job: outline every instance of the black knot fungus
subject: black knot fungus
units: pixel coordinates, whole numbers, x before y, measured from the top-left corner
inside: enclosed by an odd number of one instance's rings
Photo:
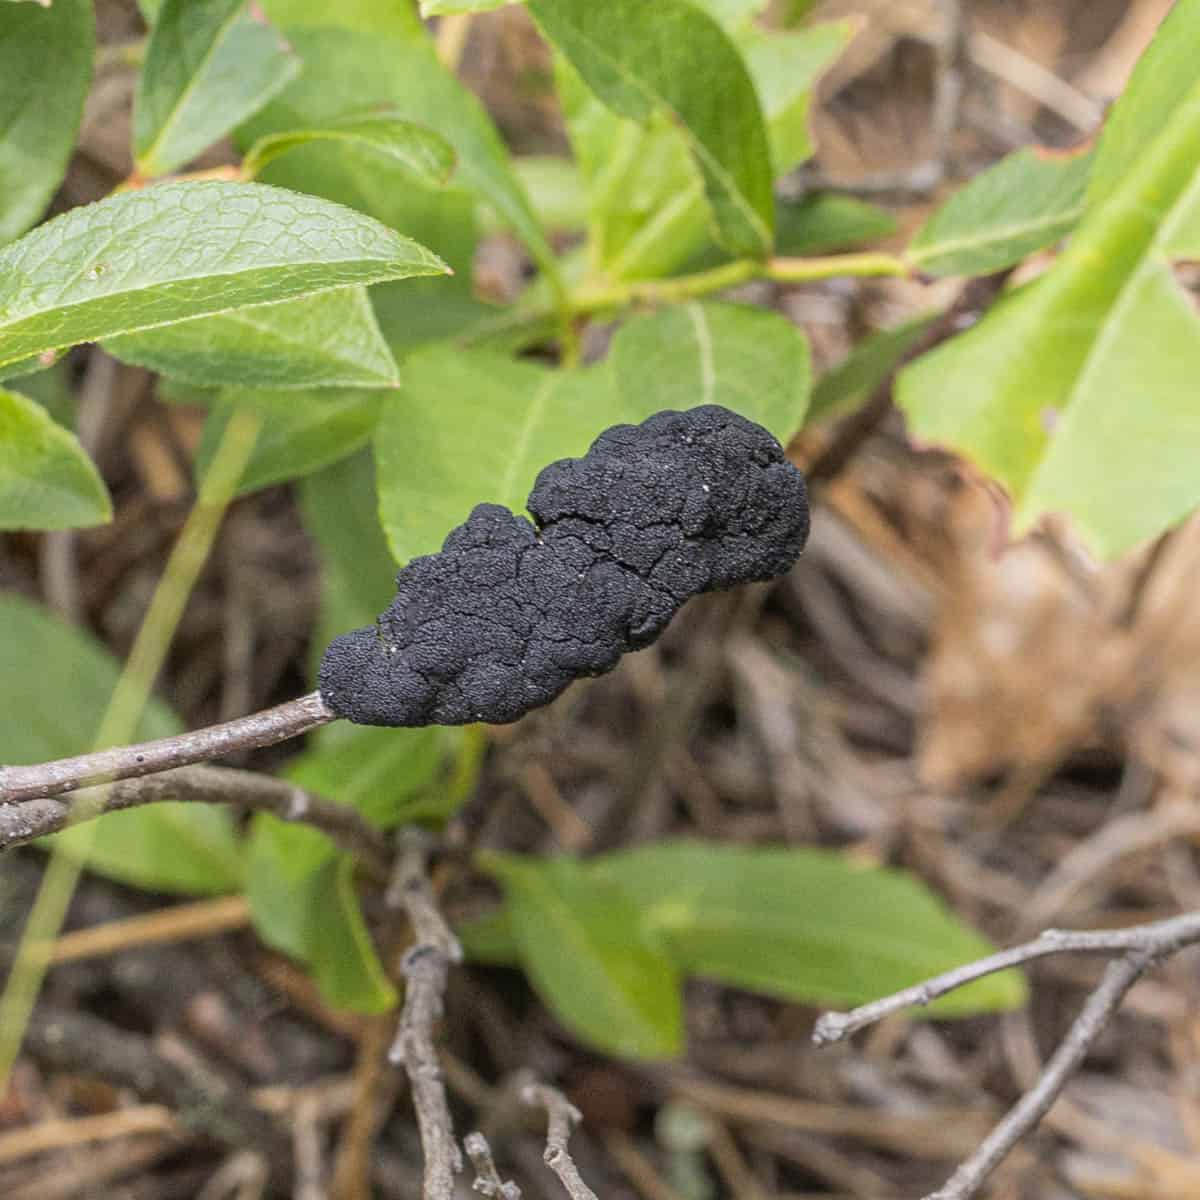
[[[447,537],[440,553],[414,559],[397,575],[397,595],[375,626],[339,636],[325,652],[319,679],[321,695],[335,713],[356,723],[389,726],[510,722],[556,698],[574,678],[609,672],[623,654],[653,643],[685,602],[698,593],[781,576],[796,562],[808,536],[809,514],[804,481],[767,430],[732,412],[711,404],[685,412],[664,411],[637,425],[616,425],[600,435],[583,458],[556,461],[542,470],[527,501],[536,525],[498,505],[481,504]]]

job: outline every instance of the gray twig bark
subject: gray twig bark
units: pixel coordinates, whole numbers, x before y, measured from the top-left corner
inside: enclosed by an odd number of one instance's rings
[[[847,1013],[825,1013],[818,1021],[812,1037],[817,1044],[833,1043],[868,1025],[911,1006],[921,1006],[985,976],[1059,953],[1100,954],[1114,958],[1035,1084],[1002,1119],[971,1156],[961,1164],[944,1186],[928,1196],[925,1200],[970,1200],[977,1195],[990,1175],[1012,1148],[1042,1120],[1134,984],[1151,968],[1182,949],[1200,942],[1200,913],[1193,913],[1117,931],[1047,931],[1032,941],[953,970]]]
[[[543,1107],[547,1114],[547,1136],[543,1160],[557,1175],[572,1200],[599,1200],[594,1191],[584,1182],[568,1149],[568,1143],[571,1131],[581,1118],[580,1112],[557,1089],[544,1085],[531,1084],[522,1090],[521,1098],[526,1105]]]
[[[89,786],[141,777],[288,740],[337,719],[317,691],[283,704],[228,722],[140,744],[114,748],[40,764],[0,766],[0,806],[59,795]]]
[[[452,1200],[455,1176],[463,1167],[434,1041],[435,1028],[442,1015],[449,965],[463,961],[461,947],[439,912],[426,871],[426,839],[417,831],[405,831],[387,900],[390,906],[404,909],[414,932],[414,941],[401,960],[401,971],[407,983],[399,1028],[388,1058],[395,1064],[404,1066],[409,1082],[424,1156],[424,1200]]]

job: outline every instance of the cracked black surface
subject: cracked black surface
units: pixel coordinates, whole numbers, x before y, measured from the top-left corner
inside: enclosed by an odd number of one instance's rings
[[[717,405],[682,412],[662,411],[638,425],[616,425],[600,435],[583,458],[556,461],[542,470],[527,501],[535,524],[497,505],[481,504],[448,535],[440,553],[415,559],[398,573],[396,597],[374,626],[337,637],[325,651],[319,678],[320,693],[333,712],[355,723],[386,726],[510,722],[556,698],[574,679],[609,672],[624,653],[651,645],[686,601],[696,594],[781,576],[797,561],[808,535],[809,513],[804,480],[766,429]]]

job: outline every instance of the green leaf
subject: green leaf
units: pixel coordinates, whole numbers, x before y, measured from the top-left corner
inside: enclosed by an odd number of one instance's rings
[[[476,503],[493,502],[521,513],[537,473],[549,462],[561,457],[582,455],[603,429],[620,420],[639,420],[662,407],[653,395],[645,394],[638,407],[617,397],[605,367],[573,371],[550,369],[488,353],[440,345],[417,353],[406,362],[403,387],[386,401],[375,441],[381,519],[393,554],[400,561],[437,551],[451,528],[464,521]]]
[[[235,833],[230,813],[218,806],[192,803],[164,802],[155,805],[108,814],[96,820],[94,830],[68,829],[54,836],[70,856],[91,837],[95,837],[86,850],[86,866],[94,872],[146,890],[194,895],[216,895],[239,891],[243,887],[242,848]]]
[[[429,795],[442,769],[451,740],[447,730],[433,726],[416,729],[388,729],[352,726],[338,731],[336,736],[323,738],[288,764],[287,777],[302,788],[331,797],[354,808],[380,828],[389,829],[428,814],[430,801],[440,799]]]
[[[325,140],[384,157],[406,169],[428,184],[438,186],[445,184],[453,172],[456,160],[454,150],[442,136],[423,126],[385,114],[369,113],[333,122],[322,128],[297,130],[263,136],[251,148],[243,161],[243,173],[248,177],[257,176],[272,161],[301,147]]]
[[[1090,154],[1048,157],[1032,148],[1024,148],[1005,158],[955,193],[918,231],[908,249],[908,259],[919,269],[931,275],[985,275],[1011,266],[1035,251],[1056,243],[1072,231],[1082,214],[1091,162]]]
[[[621,118],[594,95],[563,56],[556,57],[556,80],[569,136],[588,194],[588,247],[592,273],[616,280],[664,277],[689,260],[710,241],[711,216],[704,198],[704,182],[683,138],[666,113],[652,114],[644,124]]]
[[[566,158],[549,155],[526,155],[515,160],[514,168],[539,218],[545,227],[551,230],[570,233],[583,230],[587,223],[587,194],[578,165]]]
[[[658,278],[698,259],[721,261],[723,255],[711,242],[711,219],[704,197],[704,182],[671,115],[659,112],[642,125],[622,119],[598,100],[560,55],[556,64],[557,80],[569,136],[588,192],[589,238],[593,273],[613,279]],[[845,41],[846,23],[819,26],[796,37],[774,38],[772,48],[759,48],[754,30],[744,35],[754,51],[746,62],[767,113],[769,138],[789,161],[808,152],[807,110],[816,75]],[[789,253],[809,252],[790,248]]]
[[[1196,0],[1177,0],[1161,24],[1153,40],[1143,55],[1125,92],[1105,119],[1088,188],[1087,207],[1091,210],[1107,202],[1121,186],[1149,145],[1161,132],[1167,117],[1186,101],[1193,90],[1196,78],[1196,47],[1200,38],[1200,2]]]
[[[739,34],[738,43],[754,82],[768,127],[774,176],[778,177],[792,170],[813,153],[808,121],[812,92],[820,76],[842,52],[859,25],[853,19],[819,24],[795,33],[767,32],[753,26]]]
[[[37,402],[58,424],[69,430],[75,429],[77,414],[77,404],[72,377],[67,361],[58,359],[50,365],[13,381],[9,389]]]
[[[0,388],[0,529],[60,529],[101,524],[111,519],[112,511],[108,494],[97,470],[75,437],[52,419],[40,405],[18,393]]]
[[[276,32],[262,23],[242,15],[247,0],[164,0],[151,32],[135,99],[133,139],[137,170],[146,179],[165,174],[189,162],[264,105],[300,72],[299,62]]]
[[[311,912],[326,898],[319,894],[318,874],[322,866],[336,856],[336,847],[324,834],[310,826],[285,822],[267,813],[255,813],[252,819],[247,841],[245,890],[256,932],[265,943],[304,964],[308,963],[310,955],[308,932]]]
[[[810,422],[838,416],[865,401],[919,342],[922,336],[941,313],[933,312],[915,317],[892,328],[875,332],[856,345],[845,359],[822,375],[814,387],[809,415]]]
[[[708,12],[711,16],[727,28],[734,28],[747,22],[760,11],[766,8],[769,0],[691,0],[692,3]]]
[[[408,0],[341,0],[334,6],[326,0],[258,0],[270,21],[289,33],[297,25],[324,26],[395,37],[415,37],[422,34],[423,29],[415,8]]]
[[[368,109],[382,110],[432,129],[450,144],[458,159],[456,182],[495,208],[526,245],[538,266],[549,276],[557,277],[556,258],[511,167],[503,142],[480,102],[439,62],[434,46],[408,5],[376,6],[378,28],[370,28],[371,14],[364,14],[353,28],[332,28],[332,24],[350,24],[345,15],[329,16],[329,5],[271,5],[269,11],[282,25],[305,64],[305,72],[239,133],[239,143],[244,146],[263,136],[298,129],[322,128]],[[374,161],[365,168],[377,180],[362,182],[362,154],[355,154],[358,163],[341,161],[359,186],[379,187],[384,181]],[[402,187],[412,178],[396,168]],[[311,155],[312,149],[293,153]],[[440,194],[434,203],[445,204]]]
[[[436,16],[489,11],[511,4],[515,0],[420,0],[419,10],[422,18],[427,19]]]
[[[637,908],[625,894],[580,864],[566,859],[542,861],[491,852],[481,857],[481,866],[498,877],[504,886],[512,930],[526,969],[540,995],[566,1025],[597,1048],[626,1058],[661,1059],[677,1056],[684,1048],[680,979],[674,966],[644,933]]]
[[[305,478],[300,488],[305,524],[315,540],[321,567],[321,596],[318,624],[313,640],[318,655],[336,634],[369,625],[385,609],[394,593],[395,562],[390,553],[380,525],[372,457],[365,451]],[[337,728],[336,724],[320,731],[318,737]]]
[[[309,912],[309,923],[306,933],[311,971],[324,999],[335,1007],[370,1014],[386,1013],[396,1006],[398,999],[396,990],[380,961],[364,920],[354,879],[354,861],[348,854],[338,854],[320,867],[312,881],[314,903]]]
[[[722,28],[708,15],[685,0],[659,0],[651,6],[640,0],[612,0],[602,7],[585,0],[530,0],[529,6],[547,36],[563,52],[596,95],[619,115],[644,123],[657,113],[668,113],[678,123],[701,174],[721,243],[733,254],[762,258],[771,251],[774,222],[770,149],[755,86],[739,53]]]
[[[978,325],[902,372],[898,395],[917,436],[953,446],[972,457],[1005,484],[1015,498],[1017,528],[1026,529],[1044,512],[1067,512],[1097,552],[1114,556],[1183,517],[1200,499],[1200,480],[1195,469],[1200,443],[1192,381],[1200,370],[1200,330],[1192,298],[1173,277],[1173,261],[1200,257],[1200,83],[1173,112],[1161,114],[1161,131],[1149,140],[1118,188],[1090,210],[1065,250],[1046,274],[997,305]],[[1140,104],[1148,78],[1142,63],[1117,107]],[[1198,13],[1200,6],[1190,3],[1174,11]],[[1172,36],[1170,18],[1159,36]]]
[[[520,948],[516,942],[506,906],[500,906],[485,914],[469,920],[455,930],[468,962],[505,967],[518,967],[521,963]]]
[[[5,682],[0,694],[0,761],[12,763],[40,762],[90,750],[119,675],[119,667],[113,657],[88,634],[62,623],[41,608],[13,595],[0,596],[0,676]],[[95,840],[87,861],[91,869],[120,881],[155,890],[212,893],[235,890],[241,882],[241,855],[228,812],[217,806],[165,803],[103,816],[93,823]],[[180,723],[162,703],[152,699],[134,736],[140,741],[180,733]],[[70,852],[83,828],[54,835]]]
[[[396,1005],[397,994],[380,961],[364,921],[354,882],[354,864],[351,856],[338,852],[325,836],[309,827],[288,824],[264,813],[255,815],[249,840],[246,890],[256,930],[263,941],[308,966],[324,999],[334,1007],[367,1013],[386,1012]]]
[[[70,210],[0,250],[0,364],[16,362],[41,352],[187,319],[354,284],[442,273],[446,268],[431,252],[352,210],[314,198],[260,185],[211,181],[165,184]]]
[[[721,404],[763,425],[785,444],[803,422],[811,383],[808,344],[798,328],[781,315],[759,308],[722,303],[692,302],[626,321],[611,345],[610,360],[617,389],[631,406],[649,394],[658,409],[687,409],[704,404]]]
[[[808,196],[796,203],[779,205],[777,221],[777,254],[789,256],[804,256],[841,250],[884,238],[896,231],[897,219],[888,211],[850,196],[831,192],[822,192]]]
[[[861,1004],[992,952],[986,941],[955,918],[941,901],[912,876],[889,868],[859,866],[839,852],[811,849],[748,848],[685,841],[646,846],[592,860],[590,873],[621,891],[646,937],[662,947],[681,970],[790,1000],[845,1005]],[[1016,972],[992,976],[943,999],[928,1010],[943,1016],[1018,1007],[1025,999],[1023,980]]]
[[[62,179],[74,145],[91,76],[94,47],[94,21],[92,0],[58,0],[50,7],[27,4],[0,9],[0,244],[19,236],[39,218]]]
[[[181,322],[155,329],[104,340],[104,348],[116,357],[201,387],[240,386],[252,388],[397,387],[400,372],[381,332],[365,288],[358,286]]]
[[[259,416],[262,422],[254,450],[238,485],[238,495],[244,494],[311,473],[353,453],[369,441],[378,420],[383,397],[378,391],[354,389],[285,390],[281,391],[223,388],[205,425],[195,464],[198,476],[205,474],[233,412],[250,411]]]

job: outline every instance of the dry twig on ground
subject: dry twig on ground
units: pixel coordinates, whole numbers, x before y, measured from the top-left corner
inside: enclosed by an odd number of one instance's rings
[[[426,844],[418,830],[402,833],[400,852],[387,900],[391,907],[403,908],[413,929],[414,941],[402,958],[401,967],[407,986],[399,1028],[389,1055],[392,1062],[404,1067],[410,1083],[424,1157],[424,1200],[448,1200],[454,1193],[454,1175],[462,1169],[462,1157],[457,1143],[434,1041],[434,1030],[442,1015],[449,966],[462,961],[462,949],[438,910],[426,872]]]
[[[1113,956],[1099,983],[1036,1081],[943,1187],[925,1200],[971,1200],[1006,1155],[1045,1116],[1131,988],[1149,969],[1181,950],[1200,941],[1200,913],[1190,913],[1170,919],[1121,930],[1099,932],[1048,930],[1035,940],[960,967],[848,1013],[825,1013],[818,1021],[812,1038],[818,1045],[839,1041],[854,1031],[914,1005],[924,1005],[985,976],[1062,952]]]
[[[543,1157],[547,1165],[556,1173],[572,1200],[598,1200],[597,1196],[583,1180],[569,1152],[568,1143],[571,1131],[581,1118],[581,1114],[558,1089],[542,1085],[532,1084],[522,1089],[521,1098],[526,1105],[543,1107],[547,1114],[547,1128],[546,1147]]]

